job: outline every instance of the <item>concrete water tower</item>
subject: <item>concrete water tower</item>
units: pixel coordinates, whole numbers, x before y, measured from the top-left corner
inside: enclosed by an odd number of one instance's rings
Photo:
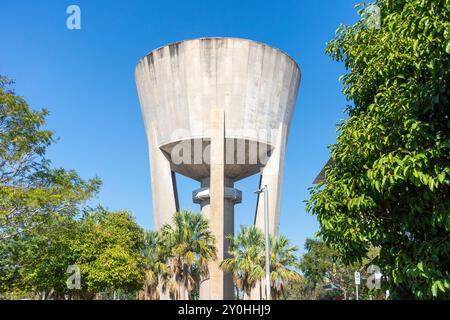
[[[269,226],[271,234],[278,234],[280,202],[286,144],[300,80],[300,69],[294,60],[280,50],[258,42],[235,38],[202,38],[182,41],[158,48],[141,59],[134,70],[149,147],[154,218],[156,228],[171,221],[172,214],[179,210],[175,172],[199,181],[199,189],[193,191],[193,202],[200,204],[202,214],[209,219],[211,228],[216,238],[219,259],[209,264],[209,279],[201,283],[200,299],[233,299],[234,293],[231,275],[224,272],[218,266],[227,255],[226,235],[234,233],[234,205],[242,201],[242,192],[234,188],[235,182],[255,174],[261,173],[260,186],[267,185],[269,193]],[[255,224],[263,229],[264,199],[262,195],[257,202]]]

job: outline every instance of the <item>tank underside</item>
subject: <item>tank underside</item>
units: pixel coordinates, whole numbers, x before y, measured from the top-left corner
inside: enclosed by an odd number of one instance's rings
[[[170,162],[172,171],[201,182],[201,180],[210,177],[210,138],[199,138],[195,139],[189,139],[172,142],[159,147]],[[235,182],[261,172],[262,169],[270,158],[273,147],[266,143],[254,141],[246,139],[225,138],[225,176],[231,179]]]

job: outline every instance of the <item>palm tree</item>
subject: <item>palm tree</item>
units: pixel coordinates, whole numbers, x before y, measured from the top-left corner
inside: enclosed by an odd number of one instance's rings
[[[295,269],[299,268],[299,261],[295,255],[295,252],[298,251],[298,247],[290,244],[288,239],[284,236],[270,236],[270,290],[271,298],[275,300],[279,299],[284,292],[285,285],[289,282],[299,282],[303,279]],[[250,278],[258,280],[264,278],[265,274],[265,256],[263,255],[259,257],[259,263],[252,273]]]
[[[161,243],[161,239],[159,233],[155,231],[147,231],[144,236],[145,245],[142,253],[147,260],[147,265],[143,290],[139,293],[140,299],[147,300],[154,300],[159,299],[159,292],[158,288],[161,284],[164,291],[171,287],[169,282],[170,276],[170,268],[166,265],[167,255],[166,251]]]
[[[228,253],[232,256],[221,262],[221,268],[232,273],[235,284],[237,288],[243,291],[245,300],[249,299],[251,291],[255,286],[259,279],[255,279],[252,275],[259,266],[258,264],[261,258],[264,254],[264,238],[262,232],[254,226],[246,227],[242,225],[240,230],[236,237],[229,236],[227,237],[230,242]]]
[[[172,224],[163,225],[161,229],[161,236],[162,246],[168,251],[168,259],[167,264],[171,267],[172,280],[176,283],[177,287],[174,298],[186,300],[192,298],[192,291],[198,287],[201,279],[208,275],[208,262],[212,259],[216,259],[216,254],[215,239],[210,230],[209,225],[207,220],[199,214],[188,211],[176,212],[173,218]]]

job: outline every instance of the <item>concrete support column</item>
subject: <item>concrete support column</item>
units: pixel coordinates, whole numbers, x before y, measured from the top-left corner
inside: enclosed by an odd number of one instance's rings
[[[229,241],[225,237],[229,235],[234,236],[234,205],[242,201],[242,193],[240,190],[233,188],[233,180],[226,178],[224,180],[225,185],[224,192],[224,213],[223,246],[223,257],[215,261],[219,264],[224,259],[229,257],[228,252]],[[193,202],[201,205],[201,214],[211,222],[210,182],[210,178],[204,178],[201,183],[201,188],[193,191]],[[221,271],[223,275],[223,299],[234,299],[234,288],[232,276],[230,273]],[[212,278],[209,277],[201,282],[200,289],[200,300],[217,299],[212,296],[211,289]],[[211,276],[211,269],[209,269],[210,273]],[[216,245],[220,245],[217,242]]]
[[[221,233],[223,236],[223,254],[215,263],[221,264],[219,263],[224,259],[229,258],[228,251],[229,241],[225,238],[229,235],[234,236],[234,205],[242,202],[242,193],[240,190],[233,188],[233,180],[226,178],[224,180],[225,185],[224,192],[224,206],[223,229]],[[211,222],[210,179],[206,178],[201,181],[201,188],[193,191],[192,196],[192,200],[196,203],[200,204],[201,214]],[[234,299],[234,288],[232,275],[230,273],[219,270],[223,274],[220,279],[223,279],[223,298],[219,298],[230,300]],[[210,277],[203,280],[200,286],[200,300],[220,299],[212,296],[211,284],[214,280]],[[215,244],[219,247],[219,242]],[[209,269],[210,274],[211,276],[211,269]]]
[[[200,289],[200,299],[209,299],[213,300],[234,299],[234,295],[232,275],[223,271],[220,267],[220,263],[228,257],[228,249],[229,243],[225,236],[234,234],[234,204],[241,202],[242,196],[240,191],[233,188],[233,181],[226,178],[224,174],[225,158],[225,117],[223,109],[211,109],[211,134],[210,157],[210,178],[207,178],[202,181],[202,187],[193,193],[193,202],[201,204],[201,214],[205,216],[209,221],[211,230],[216,239],[217,259],[209,263],[209,278],[204,280],[201,284]]]
[[[210,299],[219,300],[224,300],[224,274],[219,265],[224,256],[224,178],[225,143],[225,117],[223,109],[211,109],[211,121],[210,125],[211,131],[210,160],[210,227],[216,239],[217,253],[217,259],[209,264],[209,272],[211,281],[210,286]]]

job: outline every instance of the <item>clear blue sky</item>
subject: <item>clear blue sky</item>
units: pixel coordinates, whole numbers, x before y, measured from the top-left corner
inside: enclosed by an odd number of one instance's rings
[[[312,237],[318,226],[315,217],[305,212],[304,200],[308,198],[308,188],[328,158],[327,146],[336,140],[336,123],[345,116],[342,111],[346,104],[337,78],[345,72],[343,66],[330,60],[324,53],[325,43],[332,38],[340,23],[353,24],[358,17],[353,7],[356,2],[345,0],[281,0],[275,1],[253,0],[210,0],[154,1],[150,0],[128,1],[98,0],[70,1],[58,0],[34,1],[2,1],[0,8],[0,73],[16,80],[16,92],[25,97],[33,108],[47,107],[51,113],[47,125],[61,140],[49,150],[48,156],[55,166],[75,169],[85,178],[99,176],[105,182],[96,201],[111,209],[126,209],[131,211],[143,228],[153,228],[147,143],[134,81],[134,66],[141,57],[156,47],[183,39],[212,36],[230,36],[257,40],[279,48],[291,55],[299,64],[302,70],[302,79],[296,108],[288,142],[282,200],[280,230],[302,249],[306,237]],[[257,187],[258,177],[254,176],[236,184],[243,192],[243,203],[236,207],[236,225],[253,223],[256,199],[253,192]],[[199,184],[184,178],[178,178],[181,207],[198,211],[198,206],[191,202],[191,192]],[[81,7],[82,29],[69,31],[66,27],[66,9],[72,3]]]

